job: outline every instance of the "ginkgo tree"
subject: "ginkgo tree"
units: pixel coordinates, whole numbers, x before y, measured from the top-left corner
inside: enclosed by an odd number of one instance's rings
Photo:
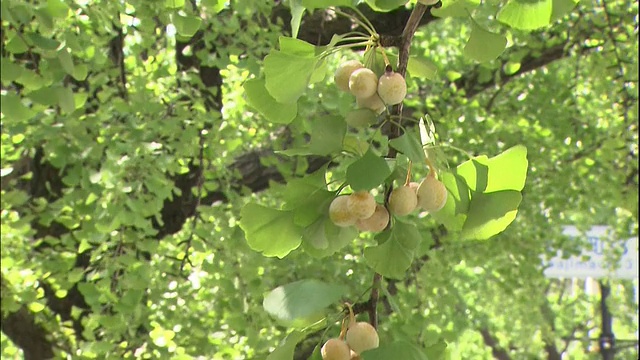
[[[561,236],[561,225],[610,224],[616,236],[608,240],[616,258],[620,240],[637,234],[637,3],[632,1],[510,0],[491,1],[317,0],[200,0],[44,1],[6,0],[1,3],[1,213],[2,358],[29,359],[319,359],[333,352],[356,359],[442,359],[597,358],[598,297],[577,290],[569,280],[549,280],[542,277],[543,259],[559,251],[574,256],[589,243]],[[612,281],[610,300],[616,336],[632,344],[636,306],[630,281]],[[618,355],[634,359],[633,346]]]
[[[287,156],[312,155],[331,156],[334,167],[320,169],[307,177],[292,181],[280,192],[282,204],[266,206],[251,202],[243,206],[240,223],[250,247],[266,256],[284,257],[298,248],[319,259],[339,251],[359,237],[359,231],[349,227],[349,221],[337,220],[331,215],[339,210],[333,206],[342,199],[347,208],[351,199],[340,195],[375,194],[378,202],[388,209],[395,182],[406,185],[420,176],[427,176],[417,189],[418,199],[438,191],[437,184],[441,181],[446,188],[443,204],[434,209],[423,209],[447,230],[442,242],[451,236],[463,240],[486,240],[501,232],[515,219],[526,179],[527,168],[526,147],[521,144],[491,158],[484,155],[473,157],[451,169],[446,159],[439,156],[434,127],[428,116],[418,119],[402,114],[402,103],[406,90],[393,101],[365,101],[360,99],[375,96],[389,98],[378,87],[378,78],[394,73],[400,76],[421,76],[420,69],[434,69],[429,58],[409,56],[414,31],[429,6],[417,3],[401,35],[395,42],[396,51],[389,49],[368,19],[349,2],[319,2],[307,1],[292,7],[292,37],[280,36],[278,49],[272,49],[265,58],[263,71],[245,84],[249,104],[269,120],[278,123],[287,123],[295,120],[298,100],[310,84],[323,79],[327,72],[323,62],[326,57],[353,47],[363,48],[362,63],[352,60],[336,70],[335,85],[357,97],[357,106],[338,111],[312,120],[309,145],[302,148],[285,150]],[[374,314],[381,277],[403,279],[424,239],[416,223],[424,217],[405,219],[391,215],[384,209],[382,215],[376,214],[372,210],[362,219],[383,217],[374,245],[364,247],[364,260],[375,273],[370,311]],[[335,35],[328,45],[318,47],[295,38],[303,11],[328,6],[341,6],[353,11],[331,8],[336,15],[347,17],[369,33],[354,32]],[[469,13],[478,3],[452,2],[432,9],[433,16],[469,18],[473,30],[463,52],[466,56],[481,62],[495,59],[504,51],[508,39],[498,32],[491,32],[479,24]],[[500,10],[496,21],[516,29],[533,29],[548,25],[552,18],[562,16],[574,6],[558,5],[553,15],[550,7],[542,5],[536,7],[512,2]],[[276,289],[287,294],[279,303],[265,304],[265,308],[291,308],[308,305],[289,300],[301,288],[297,285]],[[390,342],[362,357],[377,358],[388,352],[387,347],[396,347],[397,343]],[[377,10],[390,10],[402,4],[381,5],[375,2],[372,7]],[[346,134],[359,145],[352,149],[347,145]],[[349,131],[354,124],[366,126],[354,134]],[[419,63],[417,72],[407,71],[411,63]],[[305,288],[306,293],[322,293],[321,289]],[[408,353],[397,355],[407,359],[417,355]],[[312,322],[304,323],[305,329],[313,329]],[[372,324],[377,327],[376,317],[369,317]],[[282,345],[290,348],[292,339]],[[446,168],[439,168],[434,164],[445,164]],[[325,359],[334,358],[323,353]]]

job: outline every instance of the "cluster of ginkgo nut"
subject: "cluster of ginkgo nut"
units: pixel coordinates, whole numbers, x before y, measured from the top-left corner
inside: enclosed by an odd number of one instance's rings
[[[375,198],[368,191],[360,191],[347,195],[340,195],[333,200],[329,207],[329,217],[334,224],[341,227],[355,226],[361,231],[380,232],[386,228],[390,220],[390,214],[398,216],[406,216],[418,208],[431,213],[439,211],[445,205],[447,198],[447,191],[443,183],[436,179],[432,172],[421,183],[409,182],[392,190],[388,200],[388,208],[375,202]]]
[[[405,80],[402,75],[393,71],[390,65],[386,66],[385,72],[380,78],[370,69],[366,67],[357,60],[351,60],[341,64],[336,71],[334,78],[337,87],[342,91],[349,92],[355,96],[358,108],[364,108],[369,109],[378,114],[383,113],[387,106],[399,104],[404,100],[407,90]]]
[[[321,353],[323,360],[359,360],[362,352],[379,347],[379,337],[375,328],[367,322],[356,322],[351,306],[347,304],[349,308],[349,320],[346,329],[344,320],[343,325],[339,337],[330,339],[322,346]]]

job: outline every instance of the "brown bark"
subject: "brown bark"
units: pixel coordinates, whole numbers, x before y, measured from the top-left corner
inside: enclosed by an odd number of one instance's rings
[[[498,360],[511,360],[511,358],[507,351],[501,348],[497,340],[486,327],[479,330],[481,335],[486,346],[490,347],[492,352],[493,357]]]

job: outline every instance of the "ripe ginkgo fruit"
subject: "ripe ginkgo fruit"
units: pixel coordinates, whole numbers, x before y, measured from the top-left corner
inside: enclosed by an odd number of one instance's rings
[[[411,188],[411,187],[407,185],[405,186],[401,186],[393,189],[389,197],[388,205],[389,207],[389,211],[395,215],[402,216],[406,215],[410,213],[416,209],[418,201],[416,191]]]
[[[358,353],[357,353],[352,350],[350,350],[351,354],[350,356],[350,360],[361,360],[361,358]]]
[[[379,338],[376,330],[373,326],[366,322],[351,322],[346,333],[346,341],[351,350],[359,354],[367,350],[373,349],[379,347]]]
[[[407,90],[405,79],[399,73],[393,72],[390,66],[388,66],[385,72],[378,81],[377,90],[379,96],[386,105],[395,105],[401,103],[406,96]]]
[[[366,219],[360,219],[356,221],[356,228],[362,231],[379,232],[384,230],[388,224],[390,216],[389,213],[385,207],[379,204],[376,204],[376,208],[372,216]]]
[[[363,64],[356,60],[350,60],[341,64],[336,71],[334,77],[334,81],[337,87],[342,91],[349,92],[349,80],[352,73],[356,70],[364,67]]]
[[[377,120],[377,116],[375,112],[367,108],[351,110],[345,117],[345,120],[348,125],[357,128],[361,128],[370,126],[374,124]]]
[[[347,208],[352,215],[357,219],[366,219],[371,217],[376,210],[376,199],[367,191],[357,191],[347,197]]]
[[[417,190],[418,206],[428,212],[437,212],[446,204],[447,196],[447,190],[444,184],[433,176],[429,175],[421,182]]]
[[[321,349],[322,360],[351,360],[351,351],[348,345],[344,341],[337,338],[332,338],[325,343]]]
[[[343,195],[335,198],[331,203],[329,209],[329,216],[332,222],[336,225],[342,227],[346,227],[354,225],[358,218],[349,210],[348,205],[348,200],[349,196]]]
[[[385,104],[377,93],[367,98],[356,98],[356,103],[359,108],[364,108],[369,109],[373,111],[378,115],[385,111],[386,107]]]
[[[374,72],[367,68],[362,68],[354,70],[349,79],[349,89],[352,94],[358,98],[367,98],[373,96],[376,92],[378,83],[378,79]]]

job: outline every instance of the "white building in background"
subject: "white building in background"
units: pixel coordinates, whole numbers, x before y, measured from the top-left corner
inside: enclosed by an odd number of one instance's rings
[[[602,278],[625,279],[638,279],[639,275],[638,258],[638,238],[630,238],[624,243],[625,249],[615,271],[611,272],[605,259],[607,242],[602,240],[607,236],[608,226],[593,226],[586,234],[588,241],[592,244],[592,249],[584,249],[580,256],[573,256],[568,259],[562,259],[562,253],[559,251],[557,255],[548,261],[544,262],[547,267],[544,272],[544,275],[549,278],[556,278],[597,279]],[[582,235],[575,226],[565,226],[562,234],[573,237],[578,237]],[[590,260],[586,261],[581,260],[583,256],[588,256]],[[584,291],[593,291],[590,284],[589,288]],[[591,282],[587,280],[587,285]]]

